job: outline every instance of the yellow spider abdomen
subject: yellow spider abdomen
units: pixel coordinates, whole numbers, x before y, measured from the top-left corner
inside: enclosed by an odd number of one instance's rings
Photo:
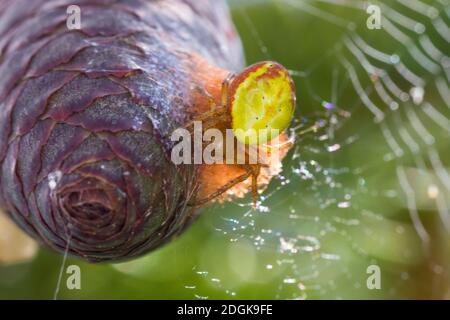
[[[232,127],[234,134],[238,140],[245,144],[250,144],[257,145],[270,141],[287,129],[291,122],[294,114],[295,106],[295,89],[293,81],[288,72],[284,67],[277,63],[273,62],[261,62],[247,68],[240,74],[233,79],[229,89],[229,104],[232,120]]]

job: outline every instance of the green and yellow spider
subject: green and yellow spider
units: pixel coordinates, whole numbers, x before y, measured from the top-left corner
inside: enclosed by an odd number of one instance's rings
[[[238,75],[230,74],[224,81],[222,85],[220,104],[214,103],[211,110],[195,118],[194,121],[202,121],[204,131],[211,128],[232,129],[235,138],[244,149],[247,155],[245,164],[235,164],[245,169],[245,173],[231,180],[214,192],[203,199],[195,201],[195,206],[200,206],[218,197],[231,188],[251,177],[252,181],[252,192],[254,206],[257,200],[258,190],[257,180],[261,169],[265,164],[259,161],[255,164],[250,164],[248,160],[248,151],[252,148],[259,148],[268,144],[288,128],[293,118],[296,105],[295,86],[288,70],[278,63],[269,61],[263,61],[250,66]]]

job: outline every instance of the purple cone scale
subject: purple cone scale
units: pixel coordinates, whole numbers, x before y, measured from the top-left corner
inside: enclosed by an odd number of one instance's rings
[[[141,255],[165,243],[186,228],[197,215],[188,203],[194,195],[198,177],[195,167],[183,166],[177,167],[170,161],[171,142],[169,134],[189,121],[188,107],[193,104],[192,88],[196,86],[195,67],[190,57],[200,56],[213,65],[228,70],[240,68],[242,64],[242,51],[224,2],[216,0],[168,0],[162,1],[140,0],[0,0],[0,205],[19,226],[42,244],[62,253],[68,248],[69,254],[95,262],[124,260]],[[67,7],[76,4],[81,8],[81,29],[72,31],[67,26]]]

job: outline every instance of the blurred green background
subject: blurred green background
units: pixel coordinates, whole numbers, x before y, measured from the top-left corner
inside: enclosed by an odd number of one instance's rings
[[[57,299],[312,299],[449,298],[450,242],[448,223],[449,190],[445,178],[450,164],[449,131],[444,128],[450,112],[441,80],[448,87],[448,65],[449,43],[436,29],[432,19],[395,1],[377,2],[386,16],[381,30],[368,30],[364,1],[310,1],[306,0],[264,1],[230,1],[234,20],[243,40],[248,63],[269,59],[279,61],[293,72],[296,83],[299,106],[295,124],[296,144],[286,160],[283,174],[273,181],[263,196],[259,210],[253,212],[246,201],[214,206],[204,211],[201,217],[186,233],[161,249],[137,260],[117,265],[93,265],[69,258],[64,266],[77,265],[81,268],[81,290],[67,290],[65,272]],[[52,299],[56,289],[63,257],[42,249],[33,261],[19,265],[0,266],[0,298]],[[424,96],[401,99],[395,96],[387,82],[383,82],[385,92],[380,93],[379,80],[367,75],[368,64],[384,69],[402,93],[411,94],[414,87],[398,69],[397,58],[423,81]],[[435,72],[424,67],[425,58],[417,55],[415,45],[423,53],[422,41],[425,34],[444,57],[435,63],[441,68]],[[366,284],[369,265],[378,265],[381,271],[381,290],[369,290]],[[421,1],[436,9],[445,25],[450,25],[448,1]],[[367,98],[386,115],[381,121],[375,121],[367,105]],[[417,124],[418,120],[434,138],[433,144],[425,144]],[[327,125],[316,133],[300,134],[318,120]],[[426,99],[442,117],[430,117],[422,105]],[[407,35],[410,42],[400,41],[391,35],[396,29]],[[381,57],[378,51],[387,53],[394,63],[374,59],[370,54]],[[383,100],[389,94],[396,103]],[[433,162],[438,154],[440,163]]]

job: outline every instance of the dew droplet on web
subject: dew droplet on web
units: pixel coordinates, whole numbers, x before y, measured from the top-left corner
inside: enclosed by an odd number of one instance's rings
[[[414,104],[419,105],[423,102],[425,93],[424,88],[420,87],[414,87],[410,89],[410,94],[413,100]]]
[[[335,144],[331,146],[327,146],[329,147],[327,148],[329,152],[333,152],[338,151],[341,147],[341,145],[339,144]]]

